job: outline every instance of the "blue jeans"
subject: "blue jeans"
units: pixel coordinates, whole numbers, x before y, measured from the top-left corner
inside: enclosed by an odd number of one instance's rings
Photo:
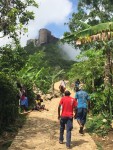
[[[59,140],[62,141],[64,140],[64,134],[65,124],[66,126],[66,132],[67,130],[66,137],[66,146],[70,146],[71,140],[71,131],[73,127],[73,118],[71,117],[61,117],[60,124],[60,136]]]
[[[77,108],[77,120],[80,120],[81,123],[84,127],[85,122],[86,123],[87,109],[85,108]]]

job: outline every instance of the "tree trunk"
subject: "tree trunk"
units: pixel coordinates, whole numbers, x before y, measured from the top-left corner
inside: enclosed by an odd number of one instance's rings
[[[112,52],[109,50],[106,51],[106,55],[105,70],[105,79],[104,77],[105,88],[108,88],[109,90],[107,98],[108,105],[110,117],[112,120],[112,105],[111,100],[112,102],[111,98],[111,94],[110,89],[112,85]]]
[[[109,85],[112,85],[112,59],[111,55],[112,57],[110,50],[106,50],[106,56],[105,69],[105,78],[104,79],[105,87]]]

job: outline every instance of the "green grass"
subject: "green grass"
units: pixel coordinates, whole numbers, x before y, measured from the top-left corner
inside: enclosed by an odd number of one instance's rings
[[[98,150],[103,150],[101,143],[97,142],[96,143]]]

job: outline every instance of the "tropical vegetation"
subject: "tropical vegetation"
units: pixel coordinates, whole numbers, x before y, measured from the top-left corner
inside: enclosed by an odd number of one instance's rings
[[[80,0],[78,3],[78,12],[73,14],[68,24],[70,28],[70,32],[65,33],[64,36],[64,41],[66,41],[69,43],[74,44],[75,48],[79,48],[81,50],[81,54],[79,58],[80,58],[78,63],[74,64],[69,74],[71,80],[76,80],[74,79],[79,78],[85,83],[87,91],[90,93],[91,99],[91,106],[93,115],[102,115],[108,121],[110,126],[110,121],[108,120],[112,120],[113,114],[113,104],[112,106],[113,100],[112,101],[113,87],[112,88],[113,81],[113,71],[112,62],[113,56],[112,58],[113,51],[112,47],[113,47],[113,14],[112,15],[113,2],[110,0],[103,0],[99,1],[91,0],[83,1],[85,0]]]
[[[30,106],[32,105],[34,97],[33,88],[34,86],[44,93],[47,93],[50,88],[54,91],[54,82],[55,82],[62,78],[69,79],[70,83],[74,82],[78,78],[85,84],[86,90],[90,93],[92,114],[94,117],[93,124],[89,124],[88,128],[96,130],[94,126],[99,128],[104,125],[103,129],[109,129],[105,126],[109,126],[113,116],[113,86],[112,88],[113,80],[113,69],[112,65],[113,53],[113,4],[112,0],[79,0],[78,5],[78,11],[72,14],[72,17],[67,25],[68,25],[71,31],[64,34],[64,42],[68,42],[81,50],[81,53],[78,57],[78,62],[71,61],[67,60],[68,56],[62,52],[61,48],[59,47],[59,43],[55,43],[38,47],[31,43],[24,47],[25,48],[21,47],[18,37],[19,34],[23,34],[28,31],[24,26],[28,24],[29,20],[34,19],[34,13],[27,10],[27,7],[30,6],[38,7],[34,0],[18,1],[20,0],[2,0],[0,3],[1,8],[0,17],[0,31],[2,34],[1,38],[6,36],[13,39],[13,44],[9,44],[4,46],[0,48],[0,113],[0,129],[4,129],[10,124],[14,122],[18,117],[19,113],[18,92],[17,83],[20,83],[26,87],[27,92]],[[107,124],[102,122],[103,118],[107,120]],[[100,118],[99,126],[94,123],[99,121]],[[100,131],[98,129],[98,134]]]

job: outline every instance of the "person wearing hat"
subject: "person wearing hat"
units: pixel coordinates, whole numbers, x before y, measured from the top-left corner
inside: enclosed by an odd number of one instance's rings
[[[85,88],[83,86],[85,85],[81,84],[80,83],[79,90],[77,93],[76,91],[75,98],[76,99],[78,103],[77,108],[77,113],[76,117],[77,121],[80,126],[79,134],[80,132],[80,134],[84,134],[83,129],[86,122],[87,113],[89,109],[90,104],[90,100],[89,96],[87,92],[83,90]]]
[[[75,112],[77,106],[77,102],[74,98],[70,97],[70,93],[71,94],[69,91],[65,91],[65,96],[61,98],[58,108],[58,118],[60,121],[60,132],[59,143],[62,144],[63,144],[64,136],[64,132],[65,126],[66,124],[66,131],[67,129],[66,138],[66,146],[69,150],[71,142],[71,131],[73,127],[73,112]],[[62,112],[61,109],[61,105],[62,107]]]

